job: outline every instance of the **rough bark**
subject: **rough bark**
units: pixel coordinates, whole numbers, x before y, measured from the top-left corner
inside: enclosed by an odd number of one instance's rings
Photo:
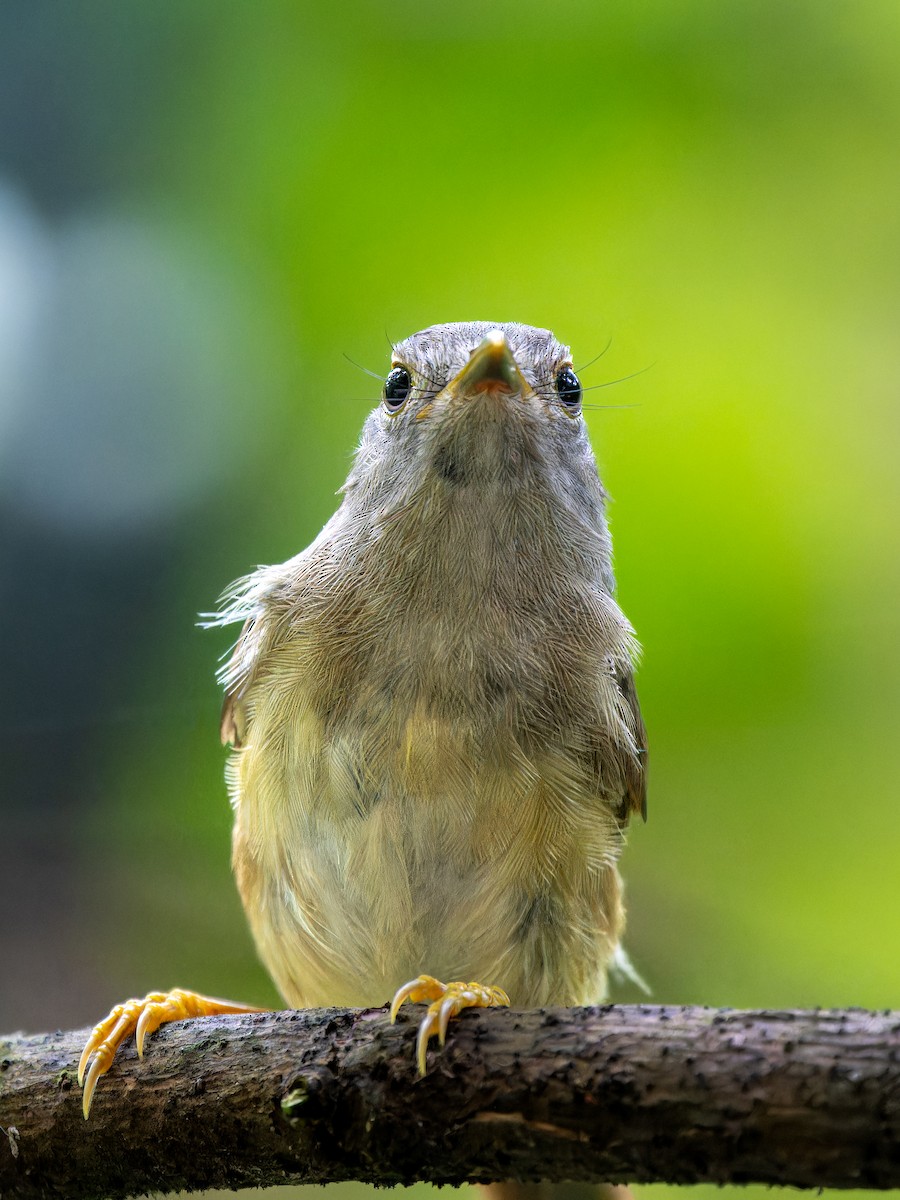
[[[517,1179],[764,1183],[814,1187],[886,1188],[900,1186],[900,1012],[878,1014],[864,1011],[762,1012],[640,1006],[534,1011],[470,1011],[453,1022],[445,1049],[430,1052],[427,1077],[416,1076],[413,1047],[417,1010],[406,1008],[393,1028],[382,1010],[322,1010],[196,1020],[163,1028],[151,1040],[143,1062],[126,1046],[98,1090],[90,1120],[84,1123],[74,1067],[87,1031],[0,1039],[0,1197],[120,1197],[151,1192],[358,1179],[382,1184]]]

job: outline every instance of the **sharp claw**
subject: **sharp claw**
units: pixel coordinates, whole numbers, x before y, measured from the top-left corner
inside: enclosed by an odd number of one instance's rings
[[[436,1019],[434,1014],[429,1012],[420,1024],[417,1039],[417,1061],[420,1076],[425,1076],[427,1072],[426,1065],[426,1056],[428,1043],[435,1031]]]
[[[92,1060],[84,1085],[82,1106],[84,1119],[88,1119],[93,1097],[99,1077],[103,1074],[105,1069],[102,1059],[98,1053]]]
[[[85,1046],[80,1058],[78,1066],[77,1078],[79,1086],[83,1086],[85,1070],[94,1050],[94,1040],[92,1036]]]
[[[398,989],[393,999],[390,1010],[390,1017],[391,1023],[394,1023],[399,1009],[402,1005],[413,993],[419,985],[420,981],[416,979],[408,982]]]
[[[440,1004],[437,1023],[438,1027],[438,1035],[441,1046],[445,1045],[447,1029],[451,1018],[458,1010],[456,998],[452,995],[447,995]]]
[[[449,1023],[457,1014],[470,1007],[487,1007],[508,1006],[510,1002],[507,993],[501,988],[484,986],[480,984],[457,982],[445,984],[430,976],[422,976],[403,985],[395,995],[390,1008],[390,1015],[393,1022],[401,1005],[408,999],[414,1002],[425,1001],[431,1003],[418,1029],[416,1048],[416,1057],[419,1075],[425,1076],[428,1044],[433,1036],[438,1036],[441,1047],[445,1044]]]
[[[123,1013],[123,1006],[118,1004],[102,1022],[95,1026],[82,1052],[78,1068],[78,1082],[82,1083],[86,1067],[90,1058],[103,1043],[110,1029],[117,1024]]]
[[[86,1122],[89,1117],[93,1092],[84,1088],[83,1093],[82,1106],[83,1118]]]
[[[151,1007],[147,1006],[143,1011],[138,1021],[135,1033],[135,1038],[138,1055],[141,1059],[143,1055],[145,1038],[147,1034],[152,1011]]]
[[[181,989],[173,989],[166,993],[156,992],[149,993],[142,999],[132,999],[113,1008],[107,1017],[94,1028],[81,1054],[78,1066],[78,1079],[83,1088],[83,1113],[87,1119],[98,1081],[111,1067],[121,1044],[134,1032],[138,1054],[142,1057],[147,1037],[153,1034],[163,1023],[207,1015],[249,1013],[264,1010],[202,995]]]

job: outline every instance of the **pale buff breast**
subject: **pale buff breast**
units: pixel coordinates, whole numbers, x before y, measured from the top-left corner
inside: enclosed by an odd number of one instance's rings
[[[337,718],[322,684],[336,660],[308,639],[274,655],[248,698],[249,736],[230,764],[229,781],[235,809],[234,870],[261,956],[289,1004],[382,1005],[403,981],[425,971],[444,979],[474,979],[506,988],[516,1005],[597,1001],[604,992],[606,966],[618,940],[623,918],[615,864],[621,839],[607,807],[592,800],[580,767],[561,747],[550,745],[525,753],[509,721],[456,711],[435,714],[434,706],[404,704],[369,689],[360,678],[339,683],[343,703]]]

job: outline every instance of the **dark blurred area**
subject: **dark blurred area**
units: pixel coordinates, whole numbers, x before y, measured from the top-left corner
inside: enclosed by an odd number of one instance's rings
[[[127,881],[138,864],[122,853],[111,808],[147,805],[145,830],[158,839],[143,869],[167,886],[166,862],[192,853],[168,810],[154,821],[155,781],[126,797],[111,775],[133,747],[140,758],[183,753],[184,731],[204,726],[214,748],[217,698],[212,674],[223,643],[201,646],[196,607],[210,608],[235,567],[223,550],[247,503],[248,472],[258,465],[268,435],[266,423],[291,371],[291,348],[273,366],[260,296],[222,250],[203,238],[174,209],[160,108],[190,86],[186,64],[202,55],[212,13],[173,5],[166,14],[149,6],[79,5],[64,8],[12,3],[0,12],[0,586],[5,634],[2,649],[3,852],[0,873],[4,979],[0,994],[0,1026],[33,1029],[88,1020],[110,1001],[102,960],[115,944]],[[227,828],[216,857],[227,876]],[[171,664],[172,672],[154,672],[153,661]],[[190,767],[179,786],[192,788]]]
[[[900,1004],[898,854],[900,849],[898,476],[900,256],[900,12],[895,5],[664,4],[500,3],[489,19],[472,3],[425,11],[400,0],[353,0],[338,11],[302,4],[6,2],[0,9],[0,760],[0,1028],[31,1030],[91,1023],[122,998],[173,984],[260,1003],[279,1002],[256,959],[231,879],[215,671],[234,634],[195,625],[233,577],[306,546],[333,509],[360,425],[381,389],[357,364],[382,373],[392,339],[440,320],[511,319],[552,327],[585,363],[589,423],[609,490],[622,602],[646,647],[638,682],[651,736],[650,823],[633,833],[626,857],[632,957],[661,1001],[770,1006]]]

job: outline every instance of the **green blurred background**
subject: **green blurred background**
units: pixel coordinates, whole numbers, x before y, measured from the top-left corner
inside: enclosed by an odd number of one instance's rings
[[[194,627],[234,576],[302,549],[333,510],[359,428],[380,386],[345,357],[381,374],[393,340],[438,320],[511,319],[552,327],[585,363],[589,424],[610,493],[621,600],[646,647],[639,683],[651,744],[650,821],[633,832],[624,863],[630,898],[629,950],[660,1002],[745,1006],[899,1006],[900,470],[900,9],[895,0],[538,2],[420,5],[408,0],[345,0],[345,4],[3,0],[0,21],[0,730],[3,817],[0,850],[0,1029],[70,1027],[96,1020],[116,999],[175,984],[275,1005],[278,998],[256,959],[232,882],[214,670],[232,635]]]

